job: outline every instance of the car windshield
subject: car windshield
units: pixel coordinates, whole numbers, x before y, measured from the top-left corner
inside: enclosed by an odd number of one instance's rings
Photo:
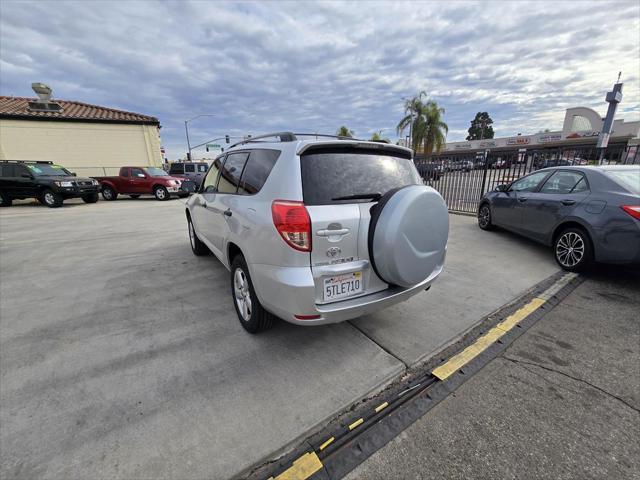
[[[71,174],[69,171],[58,165],[50,164],[43,164],[40,163],[36,164],[26,164],[26,166],[34,176],[70,176]]]
[[[415,168],[411,159],[397,157],[385,152],[365,150],[356,152],[345,149],[336,149],[331,151],[324,150],[303,155],[301,159],[303,192],[304,202],[308,205],[325,205],[337,203],[344,203],[369,202],[390,190],[394,188],[415,184],[420,185],[422,181]]]
[[[151,167],[149,168],[144,168],[144,171],[150,176],[155,176],[153,177],[160,176],[166,176],[169,174],[160,168]]]
[[[606,170],[606,173],[615,181],[626,189],[632,193],[636,195],[640,195],[640,169],[631,169],[629,170]]]

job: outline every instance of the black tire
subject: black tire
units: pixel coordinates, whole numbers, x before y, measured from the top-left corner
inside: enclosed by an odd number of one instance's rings
[[[153,191],[155,198],[160,201],[165,201],[170,199],[170,196],[168,190],[163,186],[156,186]]]
[[[102,187],[102,196],[104,200],[109,201],[114,201],[118,198],[118,193],[111,187],[107,185],[106,185]]]
[[[85,203],[94,203],[98,202],[99,198],[98,192],[83,196],[82,199]]]
[[[555,237],[553,245],[554,258],[560,267],[564,270],[574,272],[579,272],[587,270],[593,262],[593,248],[591,240],[588,234],[584,229],[577,227],[570,227],[563,230]]]
[[[244,257],[239,253],[233,260],[231,266],[230,284],[232,299],[238,318],[243,328],[250,333],[257,333],[272,328],[275,317],[264,309],[256,296]],[[249,299],[248,318],[245,318],[240,309],[239,303],[243,303],[241,299],[236,297],[236,274],[243,278],[245,283],[245,287],[244,294],[242,294],[242,288],[238,288],[239,294],[243,296],[244,300]]]
[[[206,245],[199,239],[194,229],[191,219],[187,216],[189,238],[192,251],[196,256],[201,256],[206,255],[210,253],[210,251]]]
[[[482,230],[489,231],[495,228],[492,223],[491,210],[489,203],[485,202],[480,205],[477,216],[478,220],[478,225]]]
[[[134,199],[138,199],[140,196],[140,194],[136,194],[134,195],[129,195],[130,198]]]
[[[41,203],[42,203],[50,208],[57,208],[63,205],[63,197],[59,194],[49,189],[45,189],[47,190],[43,190],[40,196],[41,198]]]
[[[0,192],[0,206],[3,207],[10,207],[12,204],[12,199],[4,194],[1,190]]]

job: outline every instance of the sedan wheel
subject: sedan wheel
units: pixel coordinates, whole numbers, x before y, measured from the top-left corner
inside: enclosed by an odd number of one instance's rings
[[[488,230],[492,229],[491,216],[491,210],[489,205],[485,203],[480,208],[478,212],[478,224],[480,228],[484,230]]]
[[[554,247],[555,258],[557,262],[563,269],[571,271],[578,271],[583,269],[590,263],[592,254],[590,241],[585,233],[581,229],[571,228],[564,231],[557,237]]]

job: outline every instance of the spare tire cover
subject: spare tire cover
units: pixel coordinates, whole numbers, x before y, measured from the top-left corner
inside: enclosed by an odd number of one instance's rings
[[[442,268],[445,258],[449,227],[448,211],[445,202],[438,192],[430,187],[419,185],[412,185],[387,192],[373,209],[369,231],[369,252],[373,268],[381,279],[388,283],[404,287],[409,287],[424,281],[434,272]]]

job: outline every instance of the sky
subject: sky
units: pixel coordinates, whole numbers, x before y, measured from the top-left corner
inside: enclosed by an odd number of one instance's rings
[[[449,125],[448,141],[464,140],[472,117],[479,111],[490,112],[497,136],[534,133],[544,129],[560,130],[567,107],[586,105],[605,115],[607,105],[603,99],[622,70],[623,98],[617,117],[640,121],[640,1],[578,1],[394,2],[329,2],[107,1],[0,1],[0,95],[33,96],[31,82],[44,82],[53,89],[54,98],[80,101],[156,116],[161,122],[162,143],[171,161],[186,153],[184,121],[206,113],[188,123],[192,145],[226,134],[239,135],[281,131],[334,133],[341,124],[350,127],[358,138],[369,138],[375,130],[394,141],[397,137],[395,127],[403,115],[403,100],[424,91],[445,110],[444,121]],[[207,155],[202,149],[195,156]]]

